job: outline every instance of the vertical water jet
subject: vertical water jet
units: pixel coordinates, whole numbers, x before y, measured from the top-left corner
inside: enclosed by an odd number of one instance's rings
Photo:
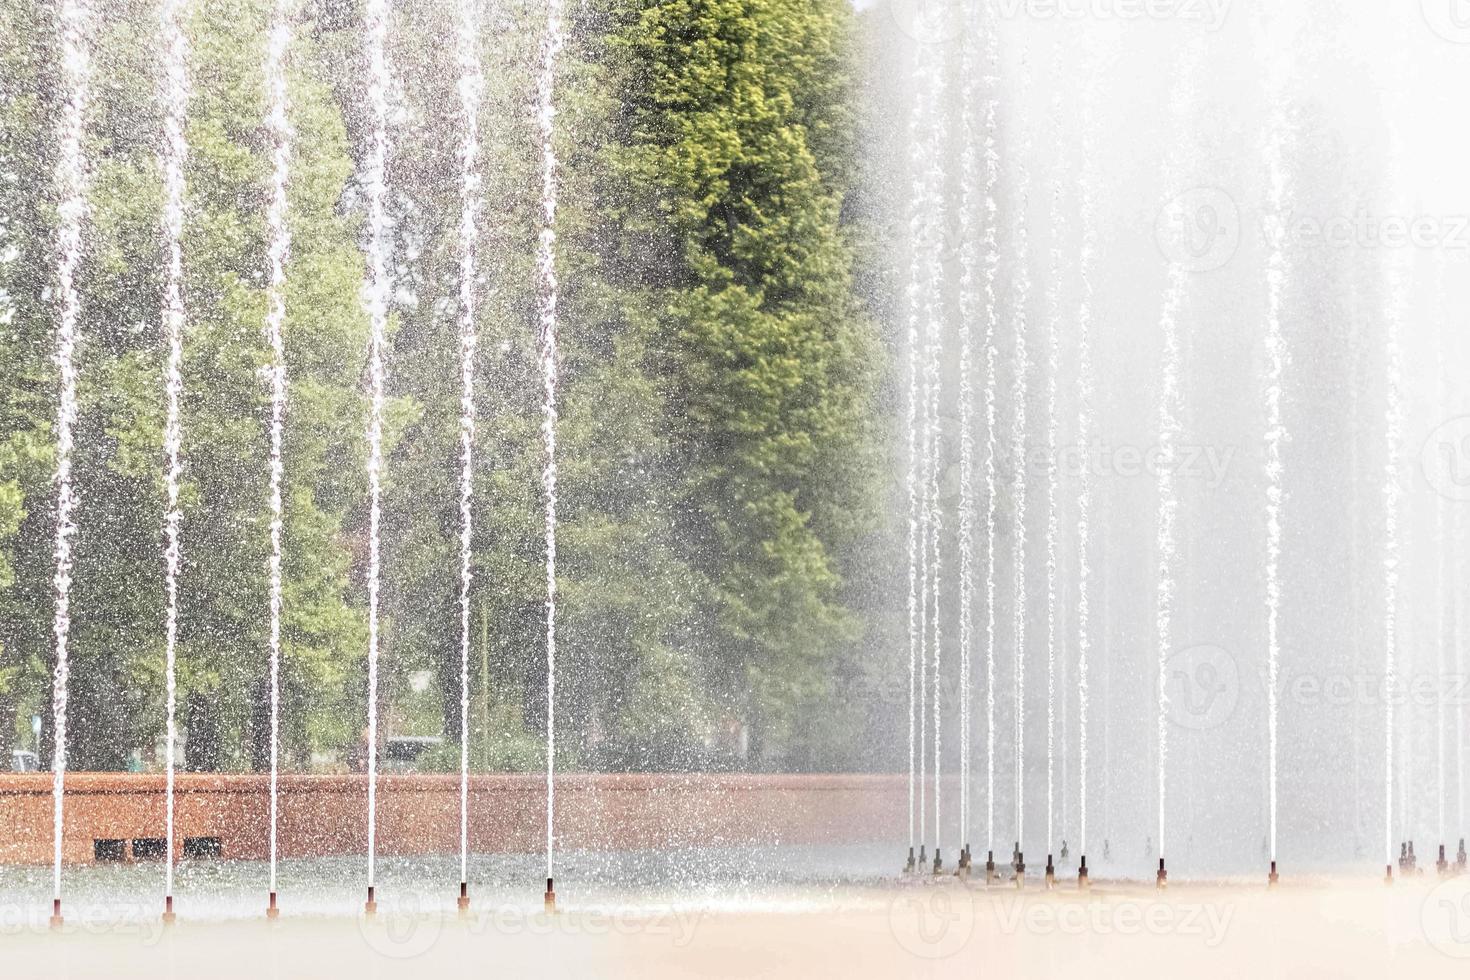
[[[277,915],[277,864],[278,860],[281,620],[283,604],[282,555],[283,525],[283,440],[287,393],[287,372],[284,342],[286,264],[291,244],[287,220],[288,188],[292,132],[287,114],[288,106],[285,61],[290,42],[293,0],[276,0],[267,41],[264,75],[268,106],[265,124],[271,141],[272,172],[266,218],[268,231],[266,339],[272,355],[268,371],[271,399],[269,429],[270,453],[269,471],[270,551],[268,562],[269,588],[270,760],[269,862],[269,917]]]
[[[366,0],[365,23],[368,69],[368,98],[373,130],[364,177],[369,219],[368,280],[364,295],[371,328],[369,359],[370,387],[369,453],[368,470],[370,500],[368,593],[369,597],[368,637],[367,770],[367,911],[375,910],[376,804],[378,745],[378,676],[382,431],[385,400],[385,356],[388,304],[391,293],[388,264],[386,167],[389,150],[387,120],[390,73],[386,52],[389,12],[387,0]]]
[[[163,243],[165,259],[163,325],[168,348],[164,373],[166,401],[164,436],[166,505],[164,526],[165,602],[166,756],[165,919],[171,921],[173,914],[176,739],[176,671],[178,624],[178,582],[182,559],[180,489],[182,470],[180,455],[182,438],[181,417],[183,334],[186,316],[183,294],[182,241],[185,202],[186,126],[188,104],[187,45],[181,21],[183,0],[164,0],[160,10],[164,60],[161,99],[165,110],[162,158],[164,178]]]
[[[58,153],[55,176],[58,195],[57,276],[59,313],[54,356],[59,378],[56,424],[56,520],[53,554],[55,664],[52,679],[53,744],[52,748],[53,848],[53,928],[61,925],[62,842],[67,745],[68,646],[75,523],[74,512],[79,500],[72,478],[73,431],[78,415],[76,355],[80,298],[75,279],[83,248],[82,233],[88,210],[88,163],[83,144],[86,116],[91,94],[90,34],[92,10],[89,0],[61,0],[58,16],[60,39],[63,107],[57,127]]]
[[[460,264],[459,273],[460,435],[459,513],[460,709],[460,890],[458,908],[468,908],[469,712],[469,657],[470,645],[473,529],[474,451],[476,433],[475,362],[478,343],[475,288],[479,214],[482,206],[478,121],[483,83],[479,53],[479,18],[476,0],[461,0],[457,39],[460,76],[458,87],[461,100],[461,213],[459,227]]]
[[[546,665],[547,673],[546,730],[546,817],[547,909],[554,907],[552,880],[554,863],[555,768],[556,575],[557,439],[558,337],[557,332],[558,282],[555,255],[555,223],[558,198],[558,163],[554,149],[555,113],[554,97],[557,60],[565,42],[562,0],[548,0],[536,90],[536,114],[541,162],[540,227],[536,257],[538,359],[542,378],[542,436],[544,459],[541,480],[544,499],[546,579]]]

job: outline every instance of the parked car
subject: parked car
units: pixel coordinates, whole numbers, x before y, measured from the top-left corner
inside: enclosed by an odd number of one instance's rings
[[[393,736],[384,740],[379,762],[381,771],[389,773],[404,773],[421,771],[420,763],[421,757],[443,745],[444,741],[442,737],[434,736]]]
[[[19,749],[14,749],[12,755],[12,770],[16,772],[39,772],[41,768],[39,758],[36,753]]]

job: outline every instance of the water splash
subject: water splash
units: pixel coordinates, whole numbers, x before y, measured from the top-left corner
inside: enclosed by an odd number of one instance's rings
[[[1179,503],[1174,480],[1178,440],[1181,430],[1180,353],[1179,320],[1187,294],[1189,271],[1183,260],[1170,260],[1159,322],[1161,337],[1161,384],[1157,409],[1158,445],[1156,484],[1157,506],[1156,530],[1157,582],[1156,586],[1157,700],[1156,736],[1157,742],[1158,857],[1165,857],[1168,704],[1167,683],[1167,661],[1172,645],[1172,617],[1175,588],[1176,526]],[[1184,138],[1189,110],[1196,100],[1195,89],[1199,49],[1195,42],[1183,54],[1171,107],[1177,133]]]
[[[995,721],[995,662],[997,631],[996,600],[996,556],[998,487],[997,470],[998,448],[997,408],[999,307],[997,289],[1000,261],[997,193],[1000,159],[997,147],[998,126],[999,46],[994,4],[986,1],[984,32],[985,72],[984,139],[985,182],[984,187],[985,227],[984,288],[986,321],[984,342],[985,352],[985,384],[984,397],[986,432],[985,482],[986,490],[986,746],[986,851],[994,850],[994,785],[996,740]]]
[[[1405,291],[1402,274],[1396,263],[1390,261],[1387,271],[1387,307],[1385,311],[1385,366],[1386,398],[1385,431],[1386,456],[1382,491],[1384,507],[1384,631],[1385,650],[1384,673],[1385,760],[1385,845],[1386,863],[1391,866],[1395,858],[1393,825],[1394,747],[1394,701],[1397,695],[1396,652],[1397,648],[1400,541],[1399,536],[1400,505],[1402,494],[1400,475],[1404,413],[1402,387],[1402,355],[1399,338]]]
[[[182,559],[181,536],[182,514],[179,503],[181,468],[180,457],[181,440],[182,348],[186,311],[183,297],[182,238],[184,220],[187,147],[185,132],[188,105],[187,46],[181,21],[183,0],[165,0],[160,9],[165,57],[162,96],[165,111],[163,161],[165,199],[163,217],[165,272],[164,329],[169,349],[165,369],[166,413],[164,432],[166,507],[164,549],[166,605],[165,623],[166,723],[166,898],[173,895],[176,743],[176,661],[178,622],[178,578]]]
[[[1059,480],[1057,395],[1060,354],[1062,255],[1061,243],[1065,228],[1062,204],[1065,163],[1063,148],[1061,93],[1057,90],[1051,102],[1051,122],[1057,155],[1057,164],[1053,178],[1049,216],[1051,240],[1048,297],[1046,419],[1047,483],[1046,567],[1047,606],[1046,611],[1047,637],[1046,778],[1047,792],[1046,847],[1050,852],[1055,840],[1055,735],[1056,709],[1058,541],[1059,537],[1058,484]],[[1054,78],[1061,78],[1060,44],[1055,47]]]
[[[59,11],[63,105],[57,132],[59,150],[55,176],[59,197],[57,247],[59,311],[55,357],[59,377],[55,478],[57,493],[53,584],[56,600],[53,628],[56,656],[52,696],[53,720],[53,778],[54,900],[59,903],[61,895],[62,842],[67,743],[68,644],[70,625],[70,594],[73,561],[72,544],[76,531],[74,512],[80,498],[72,482],[73,429],[78,415],[75,356],[78,339],[79,294],[76,285],[76,274],[83,250],[82,231],[87,214],[88,166],[83,143],[86,114],[90,98],[90,52],[91,4],[85,0],[62,0]]]
[[[1289,138],[1284,79],[1273,79],[1267,93],[1273,107],[1268,118],[1265,150],[1267,169],[1267,216],[1265,224],[1269,246],[1265,277],[1266,281],[1265,474],[1267,479],[1266,506],[1267,712],[1268,730],[1268,839],[1270,860],[1277,860],[1278,794],[1278,700],[1280,645],[1279,627],[1281,596],[1280,567],[1282,532],[1282,513],[1285,499],[1282,448],[1289,437],[1282,418],[1282,378],[1287,356],[1281,327],[1284,293],[1290,269],[1286,246],[1289,182],[1285,160]]]
[[[282,557],[283,521],[283,440],[287,393],[287,372],[284,343],[286,265],[291,247],[287,213],[292,131],[287,115],[288,106],[285,61],[291,38],[291,17],[294,0],[277,0],[267,40],[264,74],[268,106],[266,124],[271,144],[272,173],[266,215],[268,234],[268,265],[266,335],[271,352],[271,365],[268,371],[271,397],[269,483],[270,533],[269,579],[270,767],[270,893],[277,892],[277,862],[278,858],[281,622],[283,603]]]
[[[940,63],[925,51],[917,56],[914,75],[915,102],[910,125],[910,203],[909,232],[910,264],[906,291],[909,386],[906,420],[909,456],[907,487],[909,498],[909,562],[910,720],[909,743],[910,765],[909,805],[910,843],[926,841],[928,780],[929,658],[931,618],[932,571],[931,556],[936,539],[934,528],[934,492],[936,384],[935,308],[941,240],[942,171],[938,106],[943,84]],[[938,4],[925,6],[920,15],[931,29],[943,12]],[[938,36],[937,32],[925,31],[919,36]]]
[[[1095,83],[1084,87],[1082,103],[1081,167],[1078,183],[1078,208],[1081,231],[1078,264],[1080,291],[1076,325],[1078,418],[1077,425],[1077,444],[1084,449],[1091,444],[1094,428],[1094,380],[1091,356],[1091,335],[1094,291],[1091,275],[1096,254],[1097,227],[1094,201],[1095,173],[1093,167],[1093,124],[1096,95]],[[1089,656],[1091,644],[1090,599],[1091,570],[1090,561],[1092,502],[1091,467],[1085,464],[1079,467],[1077,479],[1077,625],[1078,667],[1078,773],[1079,855],[1087,855]],[[1088,77],[1096,77],[1096,67]]]
[[[976,109],[981,103],[983,79],[975,44],[981,26],[975,22],[978,4],[968,2],[961,62],[962,97],[960,236],[960,286],[959,418],[960,478],[958,503],[960,707],[960,839],[962,846],[970,841],[971,781],[971,664],[973,627],[974,437],[973,335],[975,323],[981,316],[980,245],[977,213],[984,191],[980,184],[982,146],[975,130]]]
[[[368,0],[364,13],[368,67],[368,97],[373,129],[364,178],[369,215],[368,278],[364,296],[371,329],[369,360],[370,384],[369,456],[368,467],[370,504],[368,592],[369,596],[367,793],[368,797],[367,886],[375,887],[376,849],[376,803],[378,748],[378,675],[382,433],[385,398],[385,373],[384,362],[389,298],[391,294],[388,265],[386,165],[389,149],[387,122],[390,73],[386,52],[389,13],[387,0]]]
[[[537,82],[537,120],[541,154],[541,223],[536,261],[538,317],[538,351],[543,382],[542,435],[545,456],[542,477],[545,511],[547,704],[546,771],[547,811],[546,840],[547,876],[552,877],[554,862],[554,800],[556,621],[556,546],[557,466],[556,455],[558,362],[557,312],[558,284],[555,257],[555,221],[558,198],[557,160],[554,147],[554,96],[557,59],[565,43],[562,0],[548,0],[545,32],[541,44],[541,62]]]
[[[460,421],[461,466],[459,492],[460,526],[460,851],[461,883],[467,883],[468,859],[469,685],[473,520],[472,508],[474,448],[476,432],[475,363],[478,340],[475,319],[475,288],[479,214],[483,206],[479,157],[480,148],[478,121],[483,84],[482,71],[478,52],[479,19],[476,1],[461,0],[458,39],[458,57],[461,73],[458,85],[462,112],[460,254],[459,327],[461,384]]]
[[[1027,160],[1032,149],[1029,132],[1023,136],[1017,155],[1015,238],[1014,316],[1015,320],[1012,450],[1013,535],[1015,554],[1014,594],[1015,718],[1014,756],[1015,760],[1015,835],[1024,850],[1025,690],[1025,663],[1027,607],[1026,567],[1027,441],[1027,409],[1029,360],[1027,348],[1027,307],[1031,285],[1029,273],[1029,232],[1027,218],[1031,181]],[[1022,91],[1030,88],[1031,74],[1023,52]]]

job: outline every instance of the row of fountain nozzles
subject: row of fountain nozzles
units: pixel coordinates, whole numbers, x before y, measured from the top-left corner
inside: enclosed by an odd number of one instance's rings
[[[928,862],[926,845],[920,845],[917,855],[911,845],[904,869],[904,874],[922,873]],[[954,875],[962,880],[969,880],[973,867],[973,859],[970,845],[966,844],[962,847]],[[1025,870],[1024,854],[1019,850],[1019,841],[1014,844],[1011,864],[1014,882],[1020,887],[1024,884]],[[987,884],[993,884],[999,880],[993,851],[987,853],[985,868]],[[1048,889],[1056,885],[1056,875],[1052,855],[1048,854],[1045,882]],[[1080,861],[1078,872],[1079,886],[1085,888],[1090,884],[1085,854]],[[936,847],[932,868],[934,876],[945,873],[940,852]],[[1067,848],[1064,841],[1062,853],[1065,859]]]

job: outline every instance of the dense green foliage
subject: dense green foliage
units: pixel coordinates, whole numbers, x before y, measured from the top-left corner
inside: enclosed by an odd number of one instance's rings
[[[880,502],[877,332],[854,293],[855,233],[842,219],[856,174],[853,13],[845,0],[601,0],[581,6],[558,82],[562,203],[556,231],[563,290],[559,723],[568,764],[614,768],[861,764],[858,711],[839,694],[867,624],[845,588]],[[184,572],[181,609],[180,712],[192,768],[258,768],[266,734],[266,387],[262,380],[267,159],[262,70],[266,0],[197,0],[192,9],[186,277]],[[102,10],[94,40],[94,103],[87,122],[92,185],[83,272],[82,417],[77,434],[77,478],[83,494],[74,589],[71,758],[78,769],[152,765],[162,719],[162,382],[156,14],[148,0],[127,0]],[[294,766],[346,756],[363,726],[366,322],[359,299],[364,268],[355,163],[365,148],[360,22],[346,4],[303,3],[288,70],[295,149],[290,194],[285,640],[285,749]],[[395,254],[384,553],[383,709],[389,732],[456,736],[459,730],[457,229],[460,208],[454,4],[395,3],[392,211]],[[535,767],[544,720],[544,580],[532,274],[537,188],[529,86],[543,11],[535,6],[499,8],[482,35],[485,201],[480,259],[472,733],[477,767]],[[0,695],[0,750],[33,713],[48,716],[52,640],[54,224],[56,65],[54,12],[24,0],[0,0]]]

